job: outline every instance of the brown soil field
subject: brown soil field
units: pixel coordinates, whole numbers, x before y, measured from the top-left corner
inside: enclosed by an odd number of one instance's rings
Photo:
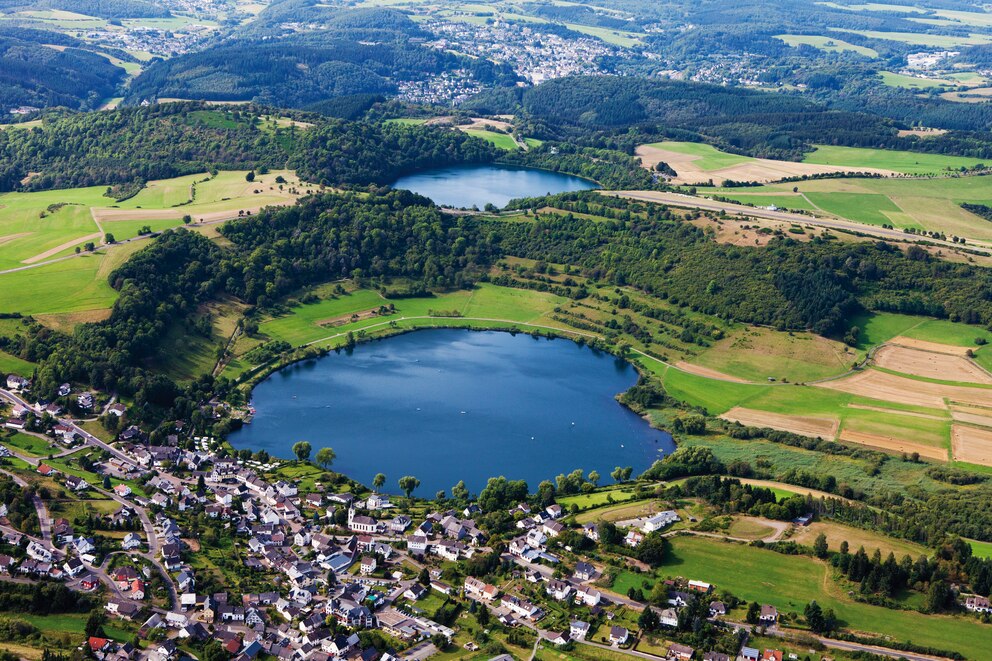
[[[740,407],[736,407],[719,416],[726,420],[735,421],[747,426],[766,427],[814,438],[819,437],[824,439],[831,440],[836,436],[839,423],[836,419],[805,416],[798,416],[772,413],[748,409]]]
[[[737,383],[753,383],[745,379],[728,375],[712,369],[688,363],[684,361],[678,361],[673,365],[682,371],[692,374],[708,378]]]
[[[992,384],[992,375],[965,357],[958,355],[952,355],[894,345],[888,345],[880,348],[874,355],[874,363],[880,367],[903,373],[943,380],[985,384]]]
[[[902,336],[897,336],[889,340],[888,344],[892,344],[913,349],[959,356],[966,356],[970,347],[958,346],[932,342],[910,338]]]
[[[791,223],[762,219],[749,218],[740,220],[712,218],[708,216],[701,216],[690,221],[691,224],[703,230],[712,229],[714,240],[719,243],[741,246],[763,246],[780,237],[774,233],[776,229],[795,241],[807,242],[820,235],[831,234],[828,230],[808,226],[804,226],[805,234],[793,234],[788,231],[795,224]],[[838,241],[849,242],[869,241],[868,237],[858,237],[848,234],[832,234]],[[759,232],[759,230],[764,228],[771,229],[774,232]]]
[[[957,460],[987,466],[992,466],[992,430],[976,428],[964,425],[954,424],[951,432],[953,458]]]
[[[934,137],[946,134],[947,130],[946,129],[926,128],[920,128],[918,129],[907,129],[899,130],[897,134],[900,137],[907,137],[911,136],[924,137]]]
[[[333,327],[343,325],[353,321],[364,320],[376,316],[378,309],[373,309],[352,314],[331,318],[319,320],[313,323],[319,326],[324,327]]]
[[[683,154],[647,145],[640,145],[635,152],[645,168],[653,170],[659,162],[668,163],[678,175],[670,180],[677,184],[697,184],[713,180],[716,184],[727,179],[744,182],[766,183],[796,176],[845,172],[872,172],[888,176],[896,174],[891,171],[872,168],[854,168],[839,166],[830,166],[765,159],[752,159],[748,162],[716,170],[704,170],[695,165],[699,156]]]
[[[951,412],[953,420],[972,424],[992,428],[992,413],[980,414],[973,413],[957,410]]]
[[[108,309],[82,311],[78,312],[34,315],[37,320],[43,325],[51,329],[67,333],[71,333],[74,327],[81,323],[92,323],[102,321],[109,318],[112,310]]]
[[[188,212],[195,222],[214,222],[233,219],[238,217],[238,211],[226,210],[203,213],[190,213],[186,206],[166,209],[126,209],[94,208],[90,211],[97,222],[107,222],[137,220],[164,220],[179,219]],[[260,211],[263,205],[247,206],[241,209],[254,215]],[[288,200],[281,202],[271,202],[263,206],[285,206],[294,204],[295,200]]]
[[[876,532],[862,530],[830,521],[815,521],[808,526],[794,528],[794,533],[789,539],[811,547],[820,533],[826,535],[829,548],[836,551],[843,541],[847,541],[853,551],[863,546],[869,554],[876,548],[880,549],[884,557],[890,552],[895,554],[897,558],[908,553],[913,557],[929,553],[925,547],[902,540],[891,538]]]
[[[916,451],[920,456],[943,461],[948,461],[946,449],[902,440],[887,436],[847,430],[842,430],[839,436],[839,440],[891,452],[911,454]]]
[[[974,404],[980,406],[992,406],[992,389],[935,384],[868,369],[839,379],[818,383],[814,386],[831,389],[880,400],[912,405],[943,409],[947,408],[946,400],[967,404]]]

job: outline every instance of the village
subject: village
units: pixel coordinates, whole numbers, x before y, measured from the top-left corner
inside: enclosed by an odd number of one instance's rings
[[[18,465],[76,495],[96,494],[114,504],[102,525],[120,536],[78,533],[68,519],[52,514],[41,490],[30,490],[41,534],[29,534],[11,525],[6,504],[0,504],[0,580],[60,582],[77,591],[102,595],[106,617],[134,627],[137,642],[90,635],[85,646],[97,659],[166,661],[189,657],[196,647],[218,640],[226,657],[243,660],[261,657],[287,659],[420,660],[459,649],[472,658],[511,658],[506,651],[541,647],[603,651],[642,658],[767,661],[789,658],[780,649],[751,646],[751,635],[775,636],[780,616],[774,605],[751,603],[747,621],[734,621],[729,615],[737,600],[699,577],[674,577],[664,582],[664,603],[658,606],[603,588],[604,573],[619,562],[640,566],[637,553],[681,520],[678,512],[666,510],[613,525],[572,523],[568,510],[557,503],[512,502],[485,513],[477,502],[441,510],[405,499],[395,502],[378,488],[371,491],[339,475],[334,485],[314,480],[267,479],[284,461],[228,453],[215,438],[188,435],[189,429],[180,423],[159,443],[127,420],[127,406],[63,385],[58,402],[31,401],[29,380],[11,375],[0,393],[8,408],[3,425],[14,433],[52,439],[61,451],[33,458],[11,443],[0,444],[0,477],[30,487]],[[695,611],[725,633],[735,649],[697,649],[675,641],[687,615]],[[87,431],[81,418],[69,417],[65,402],[76,412],[103,410],[102,417],[123,423],[112,444]],[[226,547],[237,557],[239,592],[226,573],[201,562],[211,544]],[[572,546],[597,544],[603,534],[618,535],[632,555],[593,559]],[[634,649],[647,627],[673,638],[666,648],[651,654]],[[967,599],[967,610],[989,613],[989,600],[975,596]],[[85,466],[91,480],[55,466]],[[488,529],[502,521],[495,535]]]

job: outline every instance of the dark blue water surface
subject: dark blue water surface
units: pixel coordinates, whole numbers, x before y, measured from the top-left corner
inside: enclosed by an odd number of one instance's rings
[[[428,197],[441,206],[470,208],[474,206],[481,208],[490,203],[502,208],[512,199],[599,188],[595,182],[570,175],[543,170],[497,165],[460,165],[427,170],[400,178],[392,184],[393,188],[409,190]]]
[[[433,328],[360,345],[351,353],[335,354],[285,368],[256,386],[252,398],[257,412],[253,422],[229,437],[235,448],[265,449],[274,456],[292,458],[292,444],[307,439],[315,451],[327,445],[338,453],[333,469],[367,484],[378,471],[387,474],[386,491],[399,492],[397,481],[402,475],[415,475],[422,483],[416,494],[430,497],[462,480],[477,493],[491,475],[526,480],[533,491],[540,481],[577,468],[599,471],[605,484],[615,466],[632,466],[636,475],[674,447],[670,434],[652,428],[640,417],[618,404],[613,397],[636,383],[638,374],[628,363],[564,339],[536,339],[528,335]]]

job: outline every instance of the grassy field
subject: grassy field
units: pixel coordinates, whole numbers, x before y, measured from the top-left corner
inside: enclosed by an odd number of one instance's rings
[[[343,344],[347,333],[389,328],[392,322],[399,327],[431,326],[437,323],[426,317],[432,312],[455,312],[466,318],[496,319],[564,328],[563,324],[551,320],[549,316],[553,308],[566,302],[562,297],[526,290],[502,288],[483,284],[472,290],[460,290],[428,298],[385,300],[375,291],[361,290],[333,297],[330,286],[318,291],[319,302],[293,306],[287,314],[261,321],[257,336],[253,338],[240,338],[234,349],[237,359],[225,367],[224,375],[235,376],[251,366],[242,357],[255,346],[273,340],[285,341],[294,347],[313,343],[331,347]],[[387,316],[371,315],[370,312],[391,303],[395,306],[395,313]],[[477,323],[450,316],[442,321],[450,325],[472,325]]]
[[[806,155],[804,162],[827,165],[835,165],[851,167],[867,167],[891,170],[908,174],[937,174],[951,170],[972,167],[982,162],[973,158],[895,150],[819,145],[814,151]]]
[[[62,451],[60,449],[54,448],[52,443],[33,435],[18,432],[9,437],[0,437],[0,443],[4,444],[14,449],[20,453],[36,457],[41,457],[48,456],[50,453]]]
[[[4,374],[15,373],[24,376],[30,376],[34,369],[35,365],[18,357],[12,355],[0,350],[0,374]]]
[[[793,382],[800,382],[818,379],[846,372],[855,361],[856,354],[841,343],[808,333],[782,333],[770,329],[745,327],[734,332],[693,358],[689,362],[733,376],[753,381],[764,382],[771,376],[778,380],[786,379]]]
[[[911,228],[943,232],[949,237],[954,235],[982,241],[992,241],[992,224],[960,207],[963,202],[992,205],[992,178],[981,176],[965,176],[916,179],[893,178],[883,179],[827,179],[785,184],[773,184],[747,189],[746,193],[737,189],[706,189],[706,191],[734,200],[753,203],[766,195],[778,196],[775,204],[788,208],[803,208],[803,200],[812,204],[814,213],[834,215],[858,222],[875,225],[889,224],[898,229]],[[903,170],[918,169],[936,174],[939,169],[953,164],[938,156],[936,160],[923,157],[915,163],[886,155],[877,155],[878,164],[871,167],[892,167]],[[814,151],[808,158],[823,160],[844,160],[858,156],[846,154],[836,158],[829,152],[818,157]],[[960,165],[974,165],[977,161],[967,160]],[[919,155],[914,154],[905,158],[912,159]]]
[[[901,559],[906,553],[915,559],[922,555],[930,555],[930,550],[920,545],[873,532],[852,527],[831,521],[817,521],[806,527],[798,528],[796,533],[789,539],[811,547],[819,534],[823,534],[827,537],[828,547],[832,550],[838,550],[842,542],[847,541],[852,552],[863,546],[870,555],[876,549],[880,549],[884,557],[890,552],[895,554],[897,559]]]
[[[944,79],[921,78],[888,71],[879,72],[884,84],[892,87],[896,87],[925,90],[949,86],[953,87],[962,83]]]
[[[621,487],[601,490],[590,493],[571,496],[558,497],[557,502],[567,509],[574,505],[583,510],[602,506],[612,502],[619,503],[630,500],[634,497],[635,493],[633,489]]]
[[[795,47],[802,45],[808,45],[823,51],[830,52],[853,52],[873,59],[878,57],[878,52],[873,49],[867,47],[854,45],[840,39],[823,36],[813,35],[792,35],[784,34],[774,37],[785,42],[790,46]]]
[[[992,37],[980,34],[971,34],[967,36],[959,36],[906,32],[890,32],[863,30],[835,29],[837,32],[858,34],[873,39],[895,41],[915,46],[923,46],[941,48],[951,48],[965,46],[985,44],[992,42]]]
[[[299,183],[291,171],[279,171],[257,176],[254,182],[246,182],[244,171],[225,171],[212,178],[205,174],[151,182],[133,198],[119,202],[104,196],[105,186],[29,193],[9,193],[0,195],[0,271],[40,264],[23,270],[0,273],[0,286],[6,294],[0,299],[0,311],[37,315],[89,312],[109,309],[117,296],[106,281],[109,274],[144,244],[137,242],[106,247],[95,253],[74,257],[75,248],[88,241],[100,245],[106,232],[112,234],[117,241],[133,238],[146,226],[154,232],[183,225],[183,215],[212,222],[236,216],[239,209],[254,209],[265,205],[290,203],[297,197],[288,190]],[[286,180],[281,190],[275,180],[279,175]],[[10,369],[23,369],[7,360]],[[61,261],[50,261],[63,257],[72,257]],[[0,370],[5,359],[0,356]]]
[[[802,556],[788,556],[758,548],[695,537],[680,537],[672,540],[672,560],[662,567],[660,574],[705,580],[742,598],[771,604],[783,611],[801,613],[808,601],[815,600],[825,608],[833,608],[844,626],[856,630],[874,632],[901,640],[960,652],[971,658],[983,658],[984,651],[992,642],[992,626],[977,624],[975,620],[959,617],[924,615],[914,612],[893,610],[854,602],[831,580],[826,563]]]
[[[753,159],[743,156],[722,151],[710,145],[703,143],[666,141],[647,145],[649,146],[691,156],[699,157],[692,163],[703,171],[713,171],[748,162]]]
[[[973,540],[968,540],[972,548],[973,555],[984,558],[992,558],[992,543]]]
[[[509,151],[515,151],[519,149],[519,146],[511,135],[483,129],[462,129],[464,133],[487,141],[493,144],[497,147]]]

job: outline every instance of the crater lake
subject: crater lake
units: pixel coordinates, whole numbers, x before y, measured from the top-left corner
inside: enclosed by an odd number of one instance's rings
[[[616,466],[633,466],[635,476],[675,448],[672,438],[617,402],[614,396],[637,383],[638,373],[628,362],[565,339],[549,339],[505,332],[452,329],[421,330],[357,345],[355,349],[288,366],[262,381],[253,391],[254,421],[229,436],[235,449],[265,450],[278,458],[293,458],[292,444],[306,439],[315,453],[322,447],[332,447],[338,455],[332,469],[368,485],[379,471],[387,476],[385,492],[399,493],[397,479],[408,474],[422,480],[416,495],[431,497],[439,490],[449,491],[461,479],[476,494],[492,475],[525,480],[533,491],[541,481],[578,468],[600,472],[602,484],[610,481],[609,474]]]

